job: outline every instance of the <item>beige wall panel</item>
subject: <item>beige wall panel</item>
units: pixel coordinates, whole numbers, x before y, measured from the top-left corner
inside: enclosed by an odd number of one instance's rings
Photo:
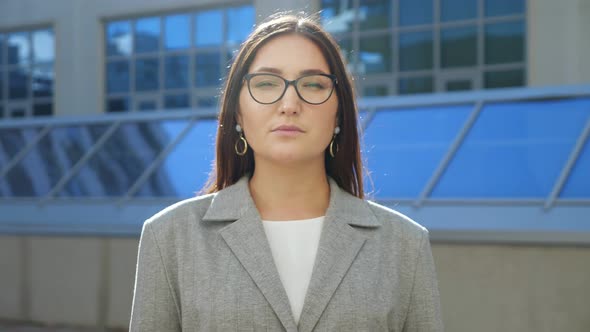
[[[139,238],[114,238],[110,240],[109,250],[110,260],[109,296],[107,321],[106,325],[114,327],[124,327],[128,326],[131,310],[135,273],[137,258],[137,253],[139,242]]]
[[[446,330],[458,332],[465,331],[518,331],[522,332],[545,331],[588,331],[590,327],[590,316],[587,311],[590,306],[590,248],[527,247],[518,246],[458,245],[434,244],[433,251],[437,267],[443,314]]]
[[[100,280],[100,273],[101,251],[100,239],[87,237],[31,237],[31,278],[32,282],[31,293],[31,316],[32,320],[52,323],[57,322],[70,324],[91,325],[96,325],[98,320],[98,296]]]
[[[25,279],[23,275],[24,254],[23,250],[23,241],[21,237],[14,236],[0,235],[0,318],[7,319],[24,319],[22,309],[22,299],[21,299],[23,283]]]

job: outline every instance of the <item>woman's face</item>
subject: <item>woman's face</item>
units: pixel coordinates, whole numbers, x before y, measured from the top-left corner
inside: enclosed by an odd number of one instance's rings
[[[293,85],[289,85],[282,98],[273,104],[262,104],[254,100],[245,81],[240,91],[238,121],[242,128],[246,139],[254,152],[254,158],[257,163],[264,161],[279,164],[319,162],[323,165],[324,153],[332,138],[337,122],[338,99],[335,90],[324,103],[316,105],[307,103],[299,97]],[[278,75],[288,80],[294,80],[311,73],[331,74],[327,62],[318,46],[305,37],[294,34],[275,37],[259,49],[249,69],[249,74],[267,73]],[[264,79],[259,76],[250,79],[250,87],[259,101],[268,102],[268,94],[273,95],[272,89],[284,90],[278,85],[283,84],[279,78],[268,76]],[[325,88],[325,80],[318,81],[317,76],[309,81],[302,80],[298,85],[300,90],[307,89],[307,98],[321,98],[321,90]]]

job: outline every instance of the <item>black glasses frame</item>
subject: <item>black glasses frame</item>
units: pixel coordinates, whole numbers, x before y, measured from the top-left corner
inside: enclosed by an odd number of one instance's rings
[[[327,74],[321,73],[304,75],[294,80],[288,80],[278,75],[270,73],[251,73],[244,75],[244,80],[247,84],[248,90],[251,97],[257,102],[261,104],[273,104],[279,101],[283,97],[287,90],[290,85],[294,85],[293,86],[299,98],[305,102],[309,104],[315,105],[319,105],[324,103],[331,97],[338,82],[336,76],[331,74]],[[254,77],[262,75],[269,76],[273,76],[282,79],[285,83],[284,90],[277,99],[271,102],[261,102],[255,98],[251,90],[250,85],[250,80]],[[318,103],[314,103],[310,102],[303,98],[298,89],[297,84],[301,79],[311,76],[319,76],[317,75],[327,77],[331,79],[332,83],[332,88],[327,98],[323,101]]]

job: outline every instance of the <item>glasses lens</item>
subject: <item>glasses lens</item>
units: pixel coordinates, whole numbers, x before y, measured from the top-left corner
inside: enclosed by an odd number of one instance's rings
[[[279,77],[272,75],[263,75],[256,75],[251,77],[249,81],[249,89],[253,97],[257,102],[262,103],[273,103],[279,99],[284,90],[285,82]]]
[[[330,96],[332,92],[334,85],[333,80],[329,77],[322,75],[310,75],[302,77],[299,81],[297,88],[302,98],[308,103],[317,104],[325,102]]]

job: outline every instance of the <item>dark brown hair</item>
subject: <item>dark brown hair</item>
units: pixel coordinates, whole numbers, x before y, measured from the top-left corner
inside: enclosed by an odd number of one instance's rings
[[[305,37],[317,45],[322,52],[329,66],[331,73],[337,77],[336,93],[338,98],[338,124],[341,131],[336,137],[338,150],[332,158],[327,148],[325,152],[325,167],[327,175],[334,179],[342,189],[360,198],[364,197],[359,137],[357,125],[357,108],[352,81],[347,72],[338,44],[315,20],[309,17],[287,14],[279,14],[272,16],[253,31],[242,45],[230,68],[222,94],[216,143],[216,160],[208,183],[203,191],[207,193],[216,192],[235,183],[243,176],[254,172],[254,157],[251,149],[243,156],[237,156],[234,146],[239,137],[235,129],[237,122],[237,114],[239,107],[239,96],[242,86],[243,79],[261,46],[277,36],[288,34],[297,34]]]

